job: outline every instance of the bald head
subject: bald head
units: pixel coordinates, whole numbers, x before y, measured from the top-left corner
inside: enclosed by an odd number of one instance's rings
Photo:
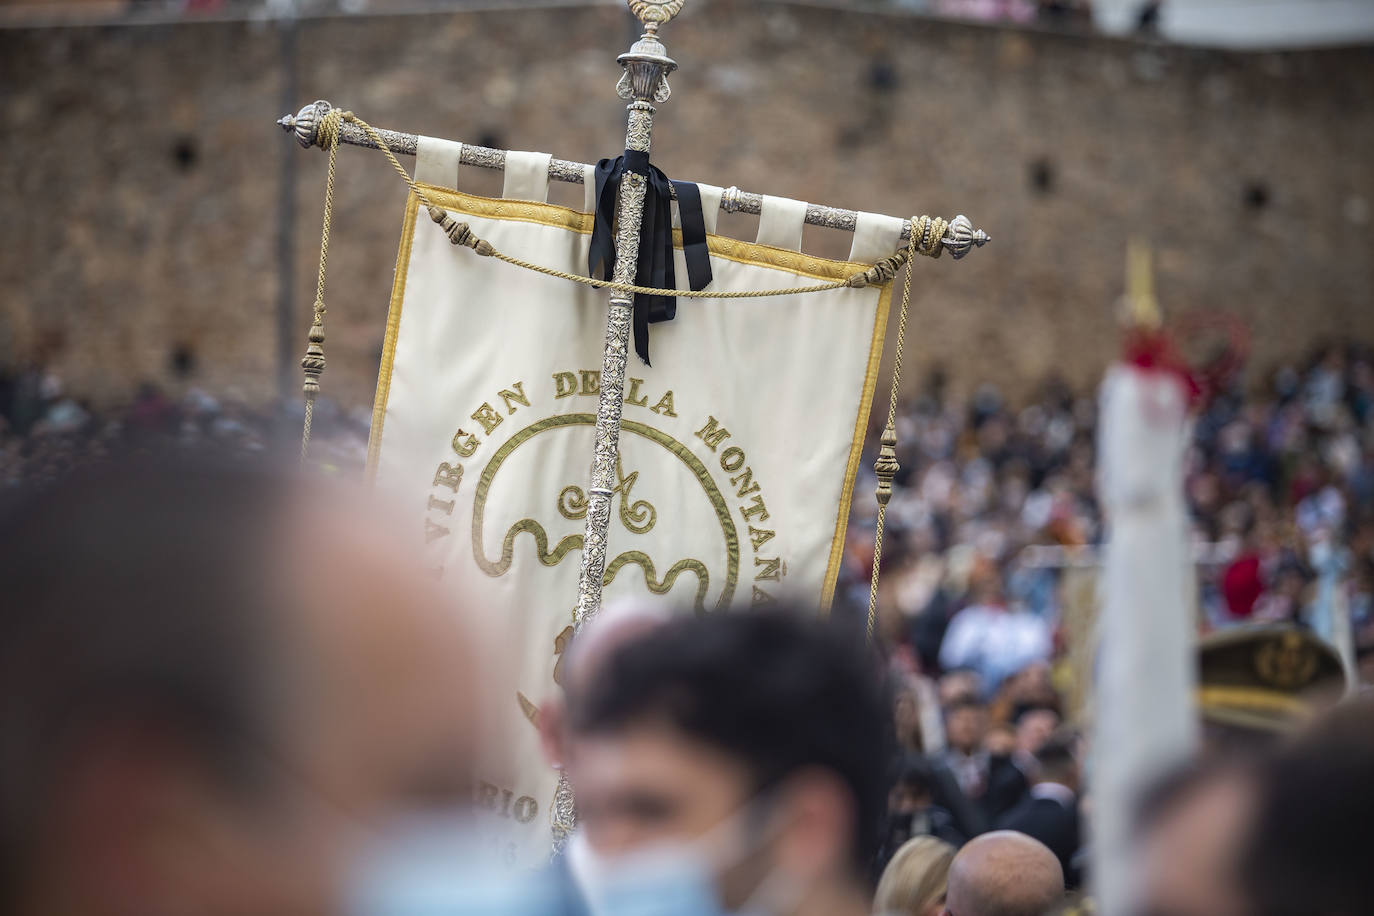
[[[1061,867],[1054,853],[1039,841],[1016,831],[997,831],[979,836],[963,847],[955,857],[949,872],[946,911],[947,916],[1041,916],[1061,899],[1064,893],[1064,880]]]

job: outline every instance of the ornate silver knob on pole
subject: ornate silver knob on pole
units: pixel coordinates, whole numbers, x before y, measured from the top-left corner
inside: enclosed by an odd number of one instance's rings
[[[981,247],[991,240],[983,230],[975,230],[967,217],[961,214],[951,221],[942,240],[945,250],[949,251],[953,258],[960,259],[975,247]]]
[[[278,125],[293,133],[298,143],[305,149],[318,144],[318,131],[319,123],[332,108],[331,103],[325,100],[318,100],[303,107],[294,115],[287,115],[278,120]]]

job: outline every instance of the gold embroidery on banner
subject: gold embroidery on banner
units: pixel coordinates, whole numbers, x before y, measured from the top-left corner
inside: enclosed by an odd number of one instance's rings
[[[612,490],[612,495],[621,494],[619,517],[625,528],[635,534],[645,534],[653,528],[657,519],[657,509],[647,500],[629,501],[632,489],[639,476],[639,471],[633,472],[627,476],[623,472],[623,462],[618,457],[616,465],[617,486]],[[578,485],[569,485],[560,492],[557,502],[558,512],[569,520],[585,519],[588,504],[585,492]]]
[[[655,566],[647,554],[636,550],[621,552],[607,565],[603,578],[603,585],[610,585],[619,569],[628,564],[634,564],[640,566],[644,572],[647,586],[653,594],[663,595],[668,593],[681,573],[688,570],[697,574],[698,584],[693,606],[697,613],[703,613],[705,600],[709,586],[709,574],[704,562],[689,557],[679,561],[669,568],[661,581],[657,579]],[[723,605],[718,602],[717,609],[723,609]]]
[[[482,472],[475,491],[472,520],[472,544],[475,563],[487,576],[496,577],[506,574],[513,563],[515,539],[523,532],[534,537],[537,559],[543,566],[557,566],[570,551],[582,548],[583,535],[566,535],[550,551],[548,533],[537,520],[528,518],[517,521],[507,531],[502,541],[500,559],[494,562],[485,555],[484,534],[486,502],[495,477],[508,457],[522,444],[540,433],[563,427],[595,425],[593,414],[572,414],[547,417],[515,433],[495,453]],[[690,449],[662,431],[633,420],[623,420],[622,430],[648,439],[667,449],[686,465],[700,483],[717,516],[726,545],[727,569],[721,595],[715,604],[716,611],[727,608],[737,587],[740,556],[738,533],[725,499],[705,466]],[[654,594],[666,594],[681,573],[689,571],[698,576],[695,610],[703,613],[710,579],[706,565],[699,560],[688,558],[673,564],[660,581],[655,566],[646,553],[631,550],[622,553],[608,563],[602,582],[609,585],[617,571],[629,564],[639,565],[644,572],[647,586]],[[646,500],[628,501],[639,472],[621,476],[616,490],[621,496],[621,521],[633,533],[646,533],[656,522],[657,512]],[[586,499],[580,488],[569,486],[562,489],[556,507],[565,518],[577,518],[586,511]]]
[[[555,663],[552,675],[553,682],[561,687],[563,683],[564,656],[574,634],[573,626],[568,625],[554,639],[554,653]],[[539,709],[522,691],[516,691],[517,702],[525,718],[537,729],[540,723]]]
[[[640,500],[630,503],[630,497],[633,487],[639,476],[639,472],[632,472],[629,476],[624,475],[621,460],[618,456],[616,464],[617,485],[613,492],[621,495],[619,515],[622,523],[631,533],[640,534],[648,533],[655,525],[657,518],[657,509],[646,500]]]
[[[585,493],[581,488],[575,485],[569,485],[561,491],[558,500],[558,510],[563,517],[570,520],[578,520],[586,518],[587,504]]]
[[[574,633],[574,628],[570,625],[564,628],[555,638],[555,649],[554,654],[556,661],[552,677],[556,685],[563,686],[564,655],[570,644]]]
[[[528,721],[537,729],[539,726],[539,711],[537,705],[532,702],[521,692],[516,692],[517,699],[523,714]]]
[[[521,533],[527,532],[535,538],[536,556],[542,565],[550,567],[557,566],[568,553],[582,547],[582,535],[570,535],[561,539],[551,552],[548,548],[549,540],[545,528],[536,520],[529,518],[520,519],[509,528],[503,540],[500,560],[493,564],[485,555],[481,547],[481,508],[474,508],[473,537],[474,556],[479,567],[487,575],[495,578],[505,574],[513,563],[515,538]],[[479,499],[484,499],[485,494],[479,491]]]

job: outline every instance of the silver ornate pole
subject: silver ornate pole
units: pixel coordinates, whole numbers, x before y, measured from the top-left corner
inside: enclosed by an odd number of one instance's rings
[[[632,317],[632,296],[614,292],[609,300],[593,458],[574,623],[578,631],[594,617],[601,605],[611,505],[617,462]],[[666,77],[677,68],[657,36],[658,27],[679,14],[685,0],[629,0],[630,9],[646,28],[642,36],[618,59],[624,70],[616,88],[620,98],[630,100],[625,149],[649,153],[655,102],[663,103],[671,96]],[[621,177],[617,207],[616,252],[613,279],[621,283],[635,282],[647,186],[645,176],[627,170]]]

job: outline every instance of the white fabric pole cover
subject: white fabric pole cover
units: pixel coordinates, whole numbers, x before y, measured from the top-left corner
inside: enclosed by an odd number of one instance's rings
[[[800,251],[802,242],[807,204],[803,201],[788,198],[763,195],[757,238],[757,244],[793,251]]]
[[[1183,462],[1189,434],[1187,390],[1173,373],[1119,365],[1109,370],[1101,390],[1098,489],[1110,529],[1101,584],[1100,649],[1097,664],[1091,780],[1093,794],[1092,859],[1098,910],[1106,916],[1126,916],[1133,912],[1131,823],[1138,793],[1193,750],[1196,741],[1193,709],[1195,633],[1187,517],[1183,495]]]
[[[905,222],[900,218],[860,211],[857,215],[849,259],[861,263],[874,263],[895,254],[902,245],[901,233]]]
[[[419,136],[417,144],[417,156],[414,177],[415,182],[451,189],[457,189],[458,170],[461,162],[462,144],[459,142],[424,136]]]
[[[534,152],[508,151],[505,158],[502,198],[543,202],[547,201],[549,184],[549,168],[552,158],[550,154]]]

